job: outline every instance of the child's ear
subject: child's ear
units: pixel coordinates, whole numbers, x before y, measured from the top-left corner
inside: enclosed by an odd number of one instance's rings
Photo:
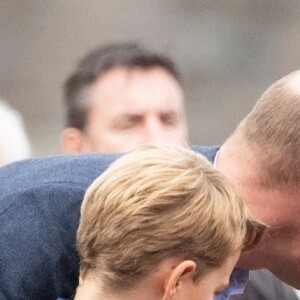
[[[192,273],[194,272],[196,268],[196,263],[193,261],[189,260],[185,260],[179,263],[178,263],[176,267],[170,271],[170,276],[167,277],[165,281],[164,288],[164,296],[162,300],[169,300],[173,298],[178,292],[178,288],[181,282],[184,278],[185,277],[194,275]]]

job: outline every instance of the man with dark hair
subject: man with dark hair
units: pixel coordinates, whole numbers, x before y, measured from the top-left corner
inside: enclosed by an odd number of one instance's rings
[[[147,143],[155,144],[160,143],[168,143],[180,145],[186,145],[188,141],[188,135],[183,92],[179,82],[179,75],[173,62],[165,56],[149,51],[134,43],[119,43],[96,49],[87,54],[80,62],[65,84],[66,126],[61,137],[63,151],[68,153],[89,152],[116,152],[132,150],[138,146]]]

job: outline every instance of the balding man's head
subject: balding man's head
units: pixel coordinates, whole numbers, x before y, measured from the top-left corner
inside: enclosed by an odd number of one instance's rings
[[[253,109],[240,124],[233,135],[234,138],[238,138],[241,149],[240,155],[247,155],[248,162],[250,155],[250,160],[261,175],[260,184],[276,187],[299,187],[300,181],[300,69],[282,78],[269,87],[256,104]]]
[[[282,79],[278,81],[278,83],[282,81],[284,84],[286,81],[286,86],[289,91],[296,96],[299,96],[300,98],[300,70],[298,70],[290,74]]]
[[[221,148],[218,157],[218,167],[234,184],[244,197],[251,211],[268,225],[268,230],[257,249],[242,258],[243,267],[267,268],[280,279],[295,287],[300,288],[300,250],[300,223],[299,219],[300,203],[300,70],[284,77],[270,86],[257,102],[255,106]]]

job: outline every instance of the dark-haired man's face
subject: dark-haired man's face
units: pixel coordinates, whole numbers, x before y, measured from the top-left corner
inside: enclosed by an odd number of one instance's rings
[[[146,69],[135,68],[130,70],[123,68],[118,68],[110,70],[99,77],[91,88],[90,93],[90,109],[88,117],[88,123],[84,134],[84,138],[79,152],[116,152],[129,151],[143,144],[149,144],[168,143],[180,145],[187,145],[188,141],[188,132],[186,120],[183,93],[176,79],[168,72],[159,66],[154,68]]]

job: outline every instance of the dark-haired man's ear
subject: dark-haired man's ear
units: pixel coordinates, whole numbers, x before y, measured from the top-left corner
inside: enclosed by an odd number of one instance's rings
[[[196,264],[194,261],[188,260],[184,260],[176,265],[176,267],[171,270],[170,271],[170,276],[167,277],[165,281],[164,288],[164,295],[162,299],[163,300],[168,300],[175,299],[176,294],[180,293],[180,292],[183,287],[184,289],[183,284],[185,280],[192,280],[193,276],[193,272],[194,272],[196,268]]]
[[[61,147],[64,153],[79,153],[84,151],[85,147],[85,137],[82,131],[76,128],[67,128],[65,129],[64,129],[61,135],[60,141],[61,143]]]

